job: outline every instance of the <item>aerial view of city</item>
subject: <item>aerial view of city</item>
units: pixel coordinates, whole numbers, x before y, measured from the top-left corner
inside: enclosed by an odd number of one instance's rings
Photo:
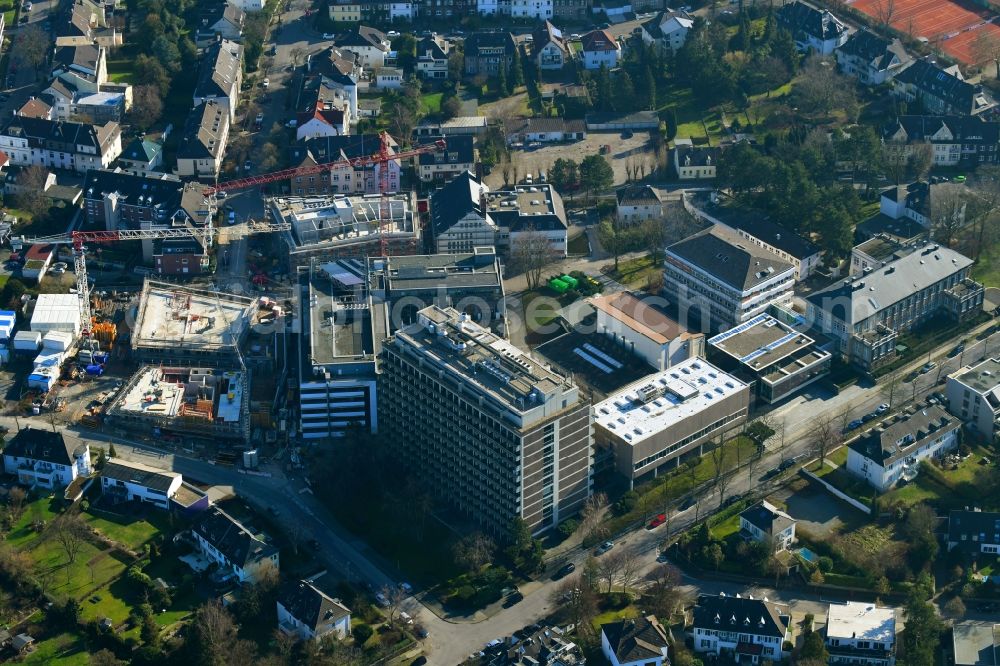
[[[1000,666],[1000,4],[995,0],[0,0],[0,663],[70,666]]]

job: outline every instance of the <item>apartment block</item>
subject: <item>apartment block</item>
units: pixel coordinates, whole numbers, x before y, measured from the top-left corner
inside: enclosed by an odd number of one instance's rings
[[[385,345],[379,381],[379,429],[436,493],[494,534],[503,534],[515,517],[523,517],[533,533],[542,533],[578,511],[591,492],[591,406],[571,380],[556,373],[455,309],[432,306],[419,311],[417,322],[397,332]]]
[[[703,445],[746,422],[750,401],[750,387],[746,384],[697,356],[677,364],[662,372],[647,376],[595,405],[595,443],[597,447],[613,450],[617,470],[632,483],[659,472],[676,468],[689,457],[701,455]]]
[[[873,604],[853,602],[831,604],[828,611],[826,644],[830,657],[828,663],[832,666],[842,665],[859,666],[892,666],[895,662],[896,627],[895,612],[893,608],[879,608]]]
[[[946,395],[950,411],[961,418],[968,426],[990,441],[1000,432],[1000,358],[986,359],[975,365],[966,366],[948,376],[946,388]]]

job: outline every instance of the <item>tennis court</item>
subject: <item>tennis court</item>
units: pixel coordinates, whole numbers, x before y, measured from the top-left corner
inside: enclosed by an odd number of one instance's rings
[[[848,3],[856,9],[880,21],[884,19],[886,13],[891,6],[890,25],[901,32],[917,37],[922,37],[962,62],[972,64],[976,62],[974,44],[981,29],[1000,38],[1000,25],[994,22],[999,18],[992,12],[965,0],[856,0]]]

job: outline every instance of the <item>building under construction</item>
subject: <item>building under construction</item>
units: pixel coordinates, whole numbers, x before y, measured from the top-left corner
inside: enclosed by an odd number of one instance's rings
[[[204,290],[162,282],[146,280],[141,294],[132,335],[132,354],[141,361],[214,367],[241,367],[240,348],[245,342],[251,326],[272,311],[261,311],[256,305],[256,299],[216,291]]]
[[[157,366],[144,365],[127,382],[107,411],[107,424],[118,428],[150,432],[156,435],[174,434],[205,437],[220,442],[249,443],[249,399],[245,374],[240,371],[225,371],[217,369],[176,366]]]
[[[416,193],[408,192],[384,196],[364,195],[300,196],[271,199],[271,210],[275,222],[288,222],[292,229],[284,233],[291,271],[300,266],[308,266],[311,259],[363,258],[382,255],[380,244],[384,234],[387,241],[387,249],[390,254],[415,254],[419,247],[420,225],[416,205]]]

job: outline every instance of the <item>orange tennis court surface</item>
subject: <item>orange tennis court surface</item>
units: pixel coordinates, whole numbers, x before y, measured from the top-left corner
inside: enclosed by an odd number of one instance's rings
[[[973,65],[976,61],[973,45],[981,31],[986,31],[1000,38],[1000,24],[996,23],[998,17],[993,12],[970,3],[956,0],[879,0],[856,0],[847,4],[880,21],[887,6],[893,6],[891,25],[900,32],[924,38],[961,62]]]

